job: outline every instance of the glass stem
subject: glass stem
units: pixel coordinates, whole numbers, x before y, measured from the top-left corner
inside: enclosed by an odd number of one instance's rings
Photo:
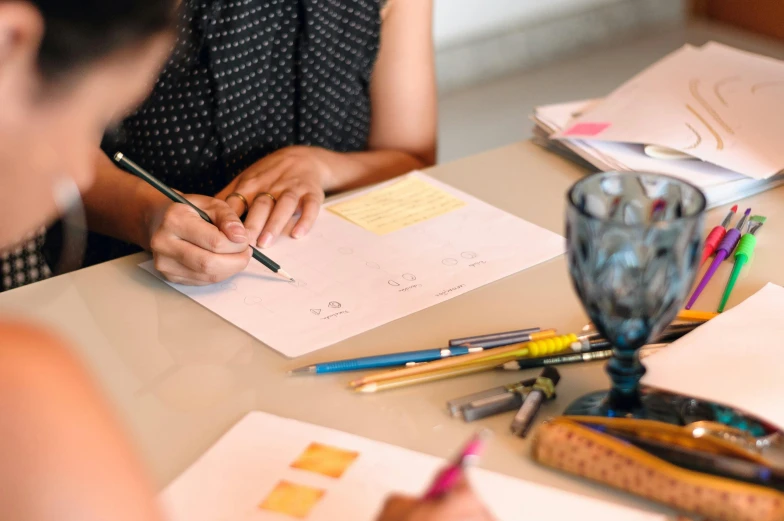
[[[612,386],[609,397],[609,405],[611,409],[630,410],[641,406],[640,388],[639,381],[645,373],[645,367],[640,363],[639,354],[639,348],[623,348],[615,347],[613,356],[607,365],[607,371],[612,381]]]

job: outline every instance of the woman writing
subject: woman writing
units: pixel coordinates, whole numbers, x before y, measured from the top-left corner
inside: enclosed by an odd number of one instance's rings
[[[142,182],[117,168],[106,156],[99,157],[96,185],[84,195],[91,229],[151,250],[158,270],[171,281],[188,284],[210,284],[232,276],[248,265],[250,244],[268,248],[284,232],[298,239],[309,232],[326,194],[380,181],[435,162],[436,108],[431,29],[433,0],[351,0],[307,2],[303,0],[252,0],[241,2],[222,0],[186,0],[183,4],[174,54],[146,103],[103,142],[103,148],[110,156],[119,150],[169,185],[189,196],[194,203],[215,213],[218,230],[201,221],[192,211],[173,203]],[[88,265],[136,251],[132,245],[93,235],[88,253]]]

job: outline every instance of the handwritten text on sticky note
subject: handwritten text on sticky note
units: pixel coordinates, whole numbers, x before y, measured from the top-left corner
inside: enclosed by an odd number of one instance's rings
[[[419,178],[408,177],[400,181],[349,200],[329,206],[328,210],[378,235],[383,235],[444,214],[464,206],[465,202]]]

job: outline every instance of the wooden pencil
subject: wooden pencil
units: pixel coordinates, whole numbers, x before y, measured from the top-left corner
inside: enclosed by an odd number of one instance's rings
[[[383,381],[367,383],[353,388],[354,391],[360,393],[374,393],[380,391],[410,386],[447,379],[448,378],[494,370],[500,364],[497,362],[487,362],[480,364],[475,364],[455,367],[433,371],[426,373],[396,378]]]
[[[370,383],[403,377],[427,373],[438,370],[471,364],[479,364],[503,360],[507,361],[530,355],[541,356],[570,348],[570,343],[576,339],[576,335],[566,335],[562,337],[554,337],[554,330],[541,331],[539,339],[485,352],[459,356],[404,368],[379,372],[369,375],[351,382],[351,387],[356,387]],[[533,345],[534,353],[528,352]]]

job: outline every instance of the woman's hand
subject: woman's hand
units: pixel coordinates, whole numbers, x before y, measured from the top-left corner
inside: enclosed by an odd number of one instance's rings
[[[274,152],[258,161],[234,179],[229,185],[216,195],[217,199],[225,200],[237,215],[243,215],[247,209],[245,220],[249,243],[263,248],[270,246],[281,233],[296,213],[300,213],[298,221],[291,231],[291,237],[298,238],[304,236],[314,223],[325,197],[325,190],[330,189],[333,169],[331,164],[337,154],[318,147],[292,146]],[[234,193],[240,193],[246,201],[237,196],[229,196]]]
[[[150,236],[149,243],[154,259],[155,268],[170,282],[191,285],[205,285],[222,281],[243,270],[248,264],[252,254],[248,241],[248,233],[236,213],[223,201],[211,197],[189,194],[186,198],[209,215],[214,224],[207,223],[190,206],[171,202],[167,200],[152,213],[148,226]]]
[[[421,500],[400,496],[393,496],[388,499],[377,521],[493,521],[493,518],[465,481],[461,481],[449,494],[437,500]]]

